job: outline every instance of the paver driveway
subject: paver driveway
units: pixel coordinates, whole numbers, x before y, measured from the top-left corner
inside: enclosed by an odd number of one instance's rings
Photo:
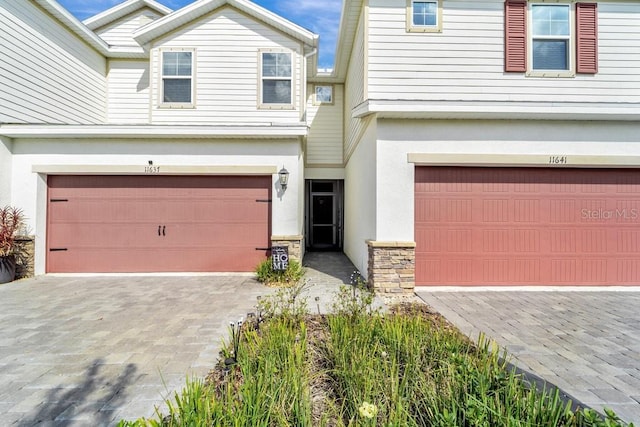
[[[597,292],[593,291],[553,292],[500,291],[496,292],[431,292],[418,288],[418,295],[466,334],[474,338],[482,331],[509,351],[518,366],[557,386],[583,403],[601,412],[604,406],[611,408],[624,420],[638,424],[640,420],[640,291],[631,289],[621,292]]]
[[[153,415],[154,405],[160,405],[168,391],[182,388],[187,374],[204,375],[217,361],[221,337],[226,335],[229,322],[253,310],[257,296],[269,291],[248,276],[152,277],[44,277],[0,285],[0,424],[12,426],[51,425],[113,425],[118,419]]]

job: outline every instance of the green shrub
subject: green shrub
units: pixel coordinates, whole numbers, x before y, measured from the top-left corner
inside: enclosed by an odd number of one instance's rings
[[[275,271],[273,268],[271,258],[268,258],[259,263],[255,270],[258,281],[267,285],[272,286],[286,287],[296,285],[304,276],[304,269],[298,261],[294,260],[290,260],[287,269],[283,271]]]

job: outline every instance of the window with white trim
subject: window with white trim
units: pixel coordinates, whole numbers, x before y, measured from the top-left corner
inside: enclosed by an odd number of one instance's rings
[[[571,4],[550,4],[530,4],[531,28],[531,63],[533,71],[568,71],[572,69],[571,56],[572,37],[571,22]]]
[[[260,105],[266,107],[270,107],[293,108],[293,61],[291,52],[277,51],[260,51],[260,86]]]
[[[431,1],[407,0],[407,31],[414,32],[437,32],[441,31],[441,23],[442,15],[441,0]]]
[[[326,104],[334,104],[333,97],[333,85],[315,85],[315,105]]]
[[[162,83],[161,92],[161,104],[164,106],[188,107],[194,105],[194,63],[195,51],[192,49],[171,49],[161,51],[161,79]]]

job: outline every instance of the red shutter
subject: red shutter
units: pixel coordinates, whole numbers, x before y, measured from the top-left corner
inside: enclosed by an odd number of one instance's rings
[[[505,0],[505,72],[526,72],[526,16],[527,4],[526,0]]]
[[[597,29],[598,25],[597,20],[597,3],[576,3],[577,40],[577,73],[584,73],[593,74],[598,72],[598,44]]]

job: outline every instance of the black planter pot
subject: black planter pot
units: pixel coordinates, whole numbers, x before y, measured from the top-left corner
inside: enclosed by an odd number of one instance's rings
[[[16,268],[16,261],[15,256],[12,255],[0,257],[0,284],[7,283],[15,280]]]

